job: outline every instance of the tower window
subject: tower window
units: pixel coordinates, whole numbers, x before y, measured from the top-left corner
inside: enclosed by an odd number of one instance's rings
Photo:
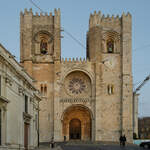
[[[46,96],[47,94],[47,85],[45,84],[41,84],[41,92],[43,96]]]
[[[107,52],[109,53],[113,53],[114,51],[114,41],[112,40],[108,40],[107,43]]]
[[[41,83],[41,92],[43,95],[43,85]]]
[[[109,94],[110,95],[114,94],[114,86],[110,84],[107,86],[108,95]]]
[[[44,95],[48,94],[47,93],[47,86],[45,84],[44,89]]]
[[[47,53],[48,47],[47,40],[46,39],[42,39],[40,45],[40,50],[42,54],[46,54]]]

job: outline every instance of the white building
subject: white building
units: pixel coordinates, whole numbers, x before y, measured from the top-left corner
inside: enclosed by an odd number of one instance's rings
[[[34,80],[29,76],[21,66],[7,50],[0,44],[0,150],[11,149],[17,150],[18,149],[34,149],[38,144],[38,119],[39,105],[40,97],[38,93],[38,92],[33,85]]]

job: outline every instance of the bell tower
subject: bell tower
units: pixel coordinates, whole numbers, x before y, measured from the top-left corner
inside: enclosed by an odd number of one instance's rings
[[[33,13],[31,8],[29,11],[25,9],[24,13],[20,12],[20,59],[21,63],[24,68],[35,80],[35,86],[42,94],[42,100],[40,103],[40,115],[39,113],[40,124],[39,129],[40,127],[40,142],[47,142],[51,140],[51,139],[54,135],[54,97],[55,97],[54,93],[55,70],[60,62],[61,53],[61,49],[60,28],[61,28],[60,21],[60,9],[56,10],[55,8],[54,12],[54,16],[51,12],[49,15],[47,13],[43,14],[41,12],[40,16],[38,13],[34,14]]]
[[[31,8],[28,12],[26,8],[24,12],[25,13],[20,12],[20,58],[21,63],[27,71],[31,76],[33,75],[32,68],[32,64],[41,63],[52,63],[56,60],[60,60],[61,52],[60,29],[60,11],[59,9],[54,11],[54,15],[53,16],[51,12],[49,15],[47,13],[43,14],[41,13],[40,15],[37,13],[34,15]]]

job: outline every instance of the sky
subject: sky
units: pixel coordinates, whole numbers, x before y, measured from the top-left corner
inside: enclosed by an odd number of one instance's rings
[[[134,90],[150,73],[150,27],[150,0],[33,0],[45,13],[54,12],[54,8],[60,8],[61,12],[61,25],[64,30],[70,33],[79,41],[86,47],[86,33],[88,30],[88,25],[90,13],[92,13],[95,11],[100,11],[106,16],[107,14],[116,16],[117,15],[121,15],[124,11],[125,13],[130,12],[132,15],[132,62],[133,78]],[[0,0],[0,43],[15,56],[18,61],[20,56],[20,20],[20,11],[24,11],[25,8],[29,9],[32,8],[33,12],[41,12],[28,0]],[[62,32],[63,37],[61,47],[62,53],[62,57],[85,57],[86,53],[85,48],[80,45],[71,38],[64,32]],[[140,93],[139,100],[139,117],[150,116],[150,81],[148,81],[141,89],[139,92]]]

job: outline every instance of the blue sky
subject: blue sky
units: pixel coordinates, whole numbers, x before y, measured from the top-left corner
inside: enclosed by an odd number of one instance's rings
[[[133,62],[133,75],[135,88],[139,82],[143,80],[146,76],[150,74],[150,37],[149,39],[150,31],[150,0],[33,0],[38,6],[46,12],[53,12],[55,8],[61,8],[61,24],[64,29],[69,32],[84,45],[86,46],[86,34],[88,27],[89,15],[95,11],[100,11],[105,15],[109,14],[111,16],[112,14],[117,15],[119,13],[120,17],[123,12],[127,13],[129,11],[132,15],[132,32]],[[20,26],[19,15],[21,10],[32,8],[35,13],[40,11],[32,5],[29,0],[12,0],[14,1],[6,0],[1,0],[0,5],[0,43],[14,55],[16,56],[17,60],[19,60],[19,48],[20,44],[19,39]],[[73,40],[64,32],[61,33],[64,37],[62,40],[62,57],[85,57],[85,49],[78,44]],[[150,80],[145,85],[140,91],[139,104],[139,116],[150,116]]]

